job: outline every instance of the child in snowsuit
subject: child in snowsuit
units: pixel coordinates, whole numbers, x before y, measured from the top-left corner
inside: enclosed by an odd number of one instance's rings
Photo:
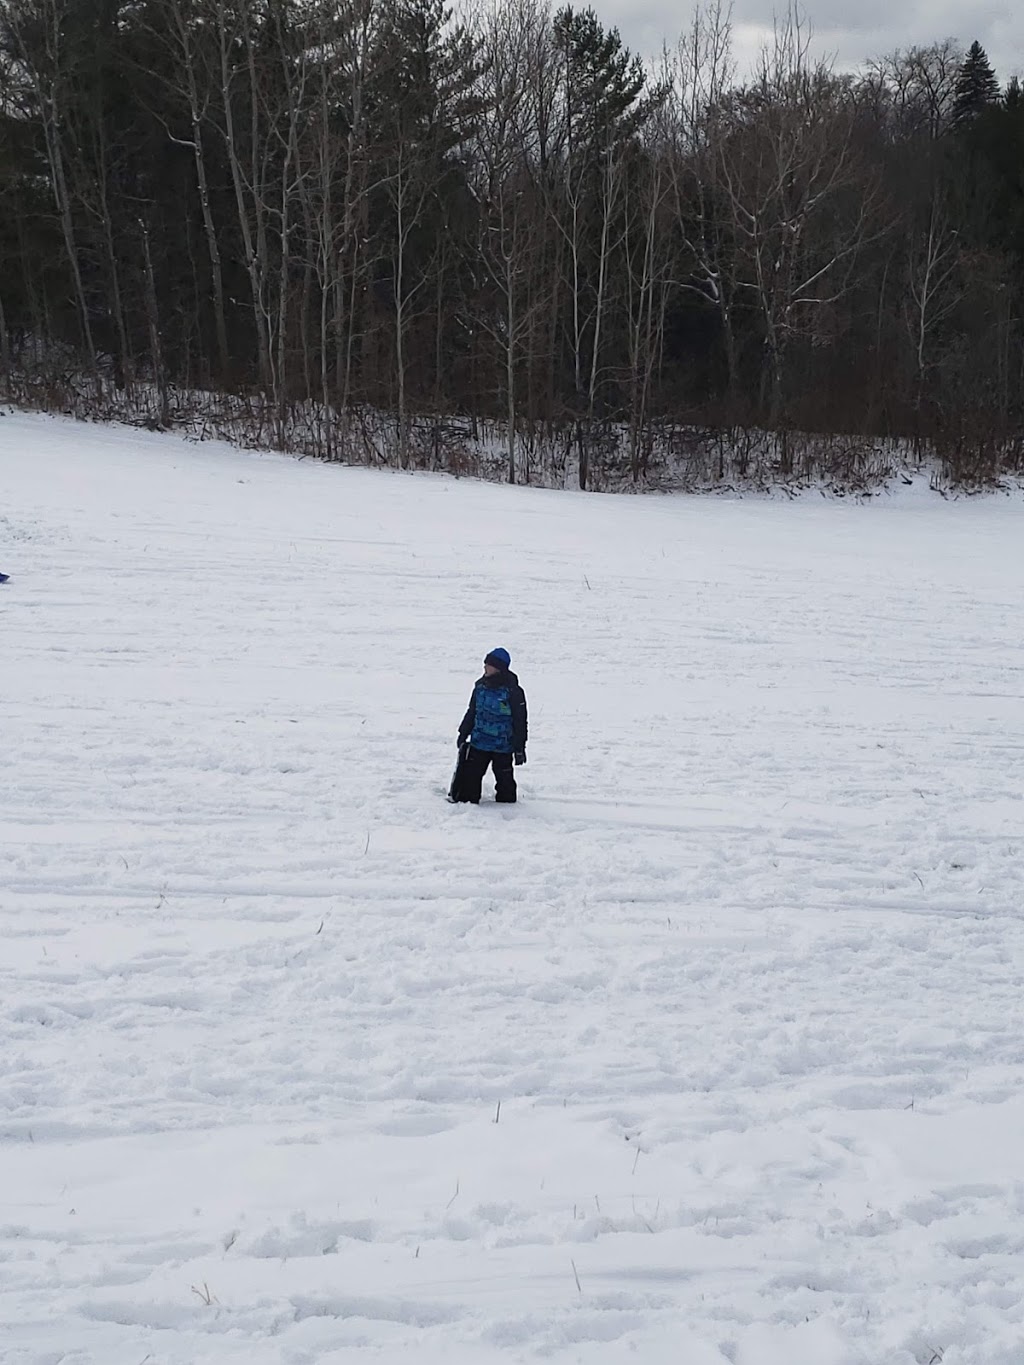
[[[489,652],[484,661],[484,674],[475,684],[468,708],[459,729],[458,741],[461,746],[469,741],[470,747],[464,761],[462,777],[455,800],[479,804],[483,778],[489,766],[493,766],[496,785],[496,801],[513,804],[517,799],[517,789],[512,766],[525,764],[528,723],[526,698],[516,675],[510,671],[510,656],[505,649],[499,648]]]

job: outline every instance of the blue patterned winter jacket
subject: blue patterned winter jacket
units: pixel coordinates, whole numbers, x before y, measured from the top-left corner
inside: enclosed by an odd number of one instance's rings
[[[528,730],[528,721],[526,697],[516,675],[509,670],[489,676],[484,674],[476,683],[465,715],[459,729],[459,737],[462,742],[468,738],[474,749],[493,753],[525,753]]]

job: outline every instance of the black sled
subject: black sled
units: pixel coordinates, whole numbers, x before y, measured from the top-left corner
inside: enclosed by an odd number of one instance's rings
[[[450,803],[460,803],[464,798],[464,790],[465,770],[471,744],[467,741],[459,745],[457,762],[453,774],[447,798]]]

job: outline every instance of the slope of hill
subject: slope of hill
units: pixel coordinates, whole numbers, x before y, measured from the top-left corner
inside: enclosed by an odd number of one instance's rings
[[[913,493],[863,506],[842,502],[598,498],[338,468],[37,417],[0,419],[0,541],[5,819],[0,829],[0,1352],[10,1365],[334,1365],[355,1360],[473,1365],[541,1358],[598,1365],[1019,1365],[1024,1299],[1021,1223],[1024,744],[1020,737],[1024,509],[994,497],[953,505]],[[484,651],[505,644],[530,696],[532,735],[517,808],[446,806],[455,731]]]

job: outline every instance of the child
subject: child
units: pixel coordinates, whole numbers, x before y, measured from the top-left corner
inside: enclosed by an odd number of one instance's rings
[[[496,801],[503,803],[516,803],[517,789],[512,766],[525,764],[528,726],[526,698],[516,675],[509,670],[510,654],[503,648],[496,648],[484,658],[484,674],[475,684],[468,708],[459,729],[458,740],[460,747],[468,741],[470,746],[464,758],[453,800],[478,804],[481,797],[482,782],[488,767],[493,765],[496,787]]]

